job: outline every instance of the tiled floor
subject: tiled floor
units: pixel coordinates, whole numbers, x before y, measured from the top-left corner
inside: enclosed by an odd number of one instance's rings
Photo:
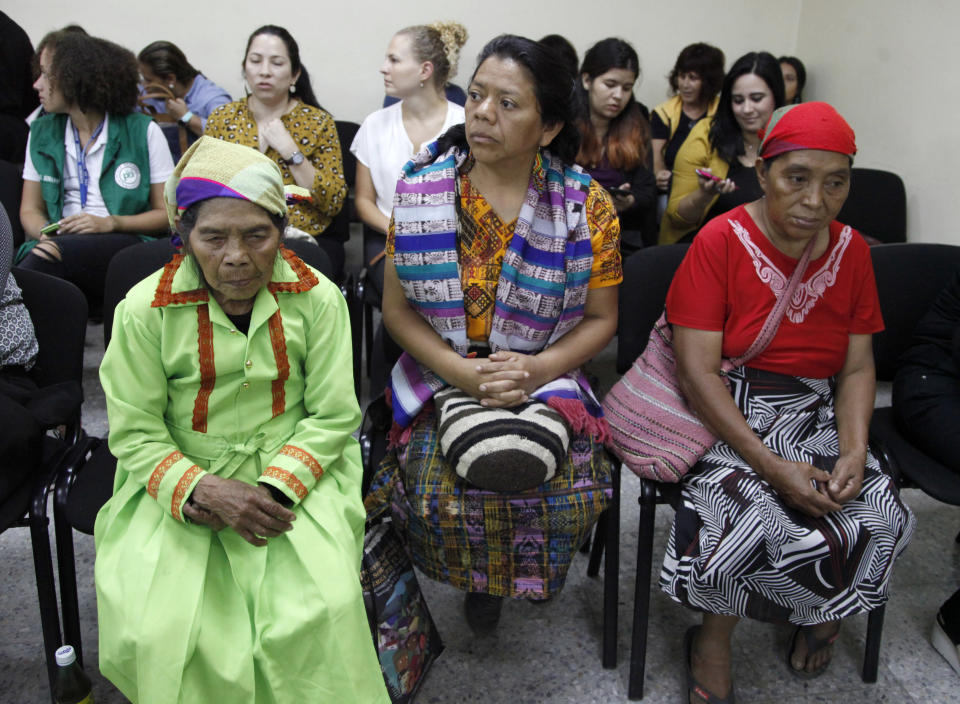
[[[576,557],[565,590],[548,605],[507,602],[497,637],[481,640],[474,638],[462,619],[462,595],[451,588],[420,579],[447,648],[433,667],[417,700],[422,703],[471,702],[516,704],[626,701],[635,567],[638,481],[625,475],[622,496],[619,661],[615,671],[600,667],[601,603],[602,580],[586,577],[586,556]],[[790,629],[753,622],[742,622],[735,635],[736,657],[734,672],[738,702],[833,702],[960,702],[960,679],[928,644],[929,627],[940,602],[960,584],[960,547],[953,541],[960,527],[960,512],[910,489],[904,496],[919,518],[918,533],[896,568],[886,620],[878,683],[866,686],[859,678],[866,618],[854,618],[844,626],[830,670],[818,680],[800,681],[787,672],[784,659]],[[0,590],[8,595],[0,607],[0,702],[23,704],[48,702],[28,531],[17,528],[0,535]],[[645,702],[682,702],[683,667],[681,652],[682,633],[698,618],[655,591],[652,597]],[[92,537],[77,534],[76,542],[86,668],[94,679],[96,700],[102,704],[126,701],[97,671],[96,607],[92,573],[94,554]],[[92,435],[106,434],[106,420],[102,394],[95,374],[102,352],[102,327],[91,324],[88,334],[85,426]],[[672,513],[667,507],[658,512],[655,552],[662,555]],[[612,374],[612,355],[608,349],[593,371],[608,379]]]

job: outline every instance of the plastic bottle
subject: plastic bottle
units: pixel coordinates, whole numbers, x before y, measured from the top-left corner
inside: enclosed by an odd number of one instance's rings
[[[54,691],[54,697],[56,704],[94,704],[91,682],[76,659],[76,655],[73,646],[65,645],[57,650],[55,656],[58,667]]]

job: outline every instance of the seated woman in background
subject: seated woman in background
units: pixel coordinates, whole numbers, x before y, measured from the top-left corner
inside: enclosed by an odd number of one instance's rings
[[[134,702],[340,702],[389,703],[368,624],[358,578],[364,529],[359,446],[353,436],[361,417],[353,390],[348,311],[339,289],[281,246],[287,210],[283,183],[275,163],[257,151],[203,137],[184,156],[165,188],[168,218],[183,244],[183,253],[133,288],[116,309],[112,338],[100,370],[110,424],[109,445],[117,460],[114,492],[96,520],[96,577],[101,672]]]
[[[691,408],[720,438],[681,482],[682,491],[661,572],[660,587],[674,600],[703,614],[702,626],[693,626],[685,637],[690,702],[708,701],[708,695],[732,701],[731,636],[739,618],[794,624],[787,664],[792,673],[807,678],[821,674],[829,664],[842,619],[885,604],[893,564],[912,536],[916,519],[900,499],[894,480],[883,473],[866,444],[876,388],[871,339],[883,326],[868,246],[856,232],[834,220],[849,191],[851,160],[856,151],[853,129],[826,103],[805,103],[777,111],[769,121],[755,167],[764,197],[710,221],[697,236],[673,280],[666,302],[666,316],[673,329],[678,381]],[[752,345],[800,261],[809,263],[770,344],[745,365],[721,375],[721,360],[741,356]]]
[[[737,206],[757,199],[762,195],[755,169],[759,139],[758,131],[764,127],[773,111],[784,104],[782,75],[776,59],[768,52],[751,52],[739,58],[725,76],[716,113],[711,120],[702,120],[696,124],[678,152],[674,166],[669,200],[661,223],[660,244],[671,244],[687,236],[692,237],[701,224]],[[708,175],[697,174],[698,169]]]
[[[249,38],[243,61],[243,71],[249,94],[240,100],[218,107],[208,119],[204,134],[258,149],[279,166],[285,184],[300,186],[310,191],[312,199],[299,201],[290,206],[289,225],[313,237],[330,259],[337,280],[341,279],[345,256],[343,242],[326,236],[324,232],[342,207],[347,195],[339,141],[333,117],[320,107],[314,95],[306,69],[301,65],[298,45],[286,29],[272,25],[257,28]]]
[[[230,102],[232,98],[224,89],[212,82],[190,64],[181,50],[170,41],[155,41],[143,49],[138,56],[139,70],[144,81],[147,95],[159,92],[161,97],[146,98],[145,102],[153,108],[157,114],[168,114],[186,128],[188,147],[202,135],[210,113],[219,106]],[[182,154],[178,129],[174,123],[171,129],[164,129],[174,159],[178,161]],[[162,96],[166,91],[170,96]]]
[[[451,70],[447,79],[439,86],[444,99],[461,107],[465,104],[467,97],[462,88],[448,81],[456,74],[456,69],[459,51],[466,42],[468,35],[466,28],[457,22],[445,22],[439,21],[426,25],[417,25],[417,30],[426,27],[435,31],[440,34],[440,40],[446,49]],[[404,99],[389,90],[385,90],[385,95],[382,105],[383,109],[389,107]],[[419,43],[423,44],[422,37]]]
[[[712,117],[716,112],[724,71],[725,54],[719,49],[703,42],[686,46],[680,53],[668,78],[673,97],[655,107],[650,118],[654,172],[658,190],[665,194],[669,193],[671,175],[677,153],[695,125],[705,117]]]
[[[402,168],[415,154],[450,128],[464,121],[463,108],[445,98],[443,88],[450,76],[455,75],[459,51],[467,37],[465,28],[455,23],[436,23],[409,27],[400,31],[392,38],[381,68],[386,94],[399,98],[400,102],[372,113],[362,123],[349,150],[357,157],[355,206],[358,217],[369,228],[382,236],[365,255],[377,290],[382,293],[383,277],[383,246],[392,211],[395,188]]]
[[[393,447],[377,470],[367,502],[371,513],[390,506],[419,568],[430,577],[466,592],[467,623],[479,634],[490,633],[497,625],[504,597],[547,600],[561,590],[570,562],[611,497],[611,463],[602,447],[607,425],[580,367],[608,344],[617,325],[617,285],[622,279],[617,220],[609,195],[577,166],[576,88],[554,52],[528,39],[503,34],[485,46],[469,86],[465,127],[456,127],[405,167],[396,195],[388,244],[383,310],[385,326],[405,352],[392,370]],[[569,446],[559,450],[553,478],[536,480],[534,463],[509,462],[492,470],[499,482],[510,485],[519,474],[534,481],[523,489],[486,490],[462,479],[442,448],[435,403],[457,397],[465,405],[535,411],[558,433],[568,433]],[[485,438],[487,451],[516,449],[499,445],[496,433]]]
[[[916,327],[912,345],[903,355],[893,385],[892,406],[900,431],[926,453],[957,474],[956,481],[960,482],[960,356],[960,272],[957,272]],[[960,588],[939,609],[932,631],[932,644],[960,676]]]
[[[20,248],[21,266],[67,279],[82,289],[93,309],[101,307],[107,266],[114,252],[168,231],[163,205],[163,184],[172,172],[173,163],[161,129],[148,116],[135,112],[139,77],[134,54],[108,41],[73,32],[61,32],[45,46],[39,58],[40,74],[35,85],[47,114],[32,122],[23,173],[24,182],[20,218],[28,241]]]
[[[806,72],[804,64],[798,58],[789,56],[781,56],[779,60],[784,81],[785,93],[785,104],[794,104],[802,102],[802,92],[805,86],[806,78]]]
[[[653,175],[649,169],[649,125],[633,95],[633,88],[640,74],[639,62],[636,52],[627,42],[613,37],[599,42],[586,52],[580,73],[586,117],[578,122],[581,135],[581,145],[576,160],[598,183],[610,192],[620,221],[621,251],[624,256],[656,242],[656,188]]]

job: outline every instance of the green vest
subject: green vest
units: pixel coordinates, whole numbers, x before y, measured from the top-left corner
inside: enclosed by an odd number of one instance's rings
[[[138,112],[125,115],[109,115],[107,140],[99,183],[101,193],[110,215],[135,215],[150,209],[150,162],[147,138],[147,130],[152,118]],[[66,114],[49,114],[32,122],[30,133],[30,157],[40,177],[42,195],[50,222],[58,221],[62,215],[64,198],[63,173],[66,146],[64,139],[67,118]]]

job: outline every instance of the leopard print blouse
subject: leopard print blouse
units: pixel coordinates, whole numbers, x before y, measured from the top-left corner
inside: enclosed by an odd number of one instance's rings
[[[309,160],[317,173],[310,189],[313,199],[312,203],[303,202],[292,205],[289,210],[289,224],[315,236],[320,235],[329,225],[343,205],[347,195],[347,186],[344,179],[340,144],[334,121],[330,113],[299,102],[292,110],[282,116],[281,121],[305,158]],[[218,107],[208,118],[204,134],[238,144],[259,148],[259,131],[252,112],[244,98]],[[282,173],[284,184],[297,185],[288,166],[273,147],[269,147],[264,154],[276,162]]]

